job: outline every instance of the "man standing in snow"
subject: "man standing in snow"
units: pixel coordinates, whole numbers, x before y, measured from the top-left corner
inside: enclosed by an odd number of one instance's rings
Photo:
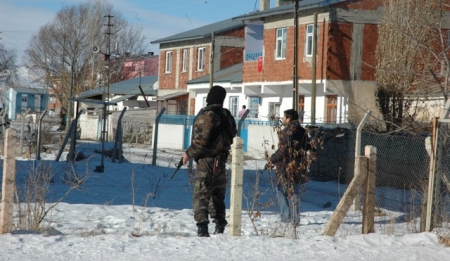
[[[220,86],[213,86],[208,93],[206,101],[207,105],[203,113],[196,117],[193,128],[193,135],[190,146],[186,151],[182,153],[183,164],[186,164],[193,157],[197,164],[195,176],[193,195],[193,203],[194,219],[198,228],[198,236],[203,237],[209,237],[208,225],[209,223],[208,215],[210,214],[215,224],[215,229],[214,234],[223,233],[227,222],[225,218],[225,204],[224,200],[226,191],[226,175],[225,164],[229,154],[233,140],[237,133],[236,124],[234,118],[228,109],[223,108],[223,103],[226,96],[226,90]],[[209,214],[208,207],[211,199],[214,211]]]
[[[292,222],[296,226],[300,220],[300,203],[301,185],[307,182],[306,172],[307,166],[306,155],[306,151],[310,149],[309,139],[304,128],[300,124],[298,120],[298,113],[292,109],[284,111],[284,116],[280,119],[284,129],[278,133],[279,139],[278,149],[270,158],[269,167],[276,166],[276,172],[277,197],[281,216],[281,222],[286,223]]]

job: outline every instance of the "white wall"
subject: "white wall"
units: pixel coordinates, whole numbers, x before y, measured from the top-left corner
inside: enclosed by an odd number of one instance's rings
[[[271,126],[263,125],[248,125],[248,141],[243,142],[248,142],[247,147],[247,151],[246,155],[251,156],[257,158],[264,158],[264,151],[267,150],[269,156],[273,154],[277,148],[278,144],[278,138],[277,134]],[[183,149],[184,135],[184,125],[159,124],[158,134],[158,149]],[[154,137],[155,133],[153,133],[153,137],[152,141],[155,141]],[[155,126],[152,127],[155,129]]]
[[[158,138],[157,143],[158,149],[163,148],[173,149],[177,149],[181,150],[183,149],[184,135],[184,125],[163,124],[159,124],[158,129]],[[152,147],[155,140],[155,134],[156,126],[153,124],[153,128]]]
[[[269,157],[276,151],[278,144],[278,136],[273,127],[264,125],[248,125],[248,139],[243,143],[247,142],[247,151],[246,155],[258,158],[263,158],[264,154],[260,152],[267,150]]]
[[[81,130],[81,135],[80,139],[96,140],[97,139],[98,131],[98,116],[88,116],[87,113],[83,113],[82,115],[81,113],[79,120],[78,119],[78,124],[80,124]]]

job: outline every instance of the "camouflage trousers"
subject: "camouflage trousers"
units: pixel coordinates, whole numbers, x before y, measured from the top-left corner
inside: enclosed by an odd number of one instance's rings
[[[198,159],[195,175],[193,194],[193,202],[194,220],[199,224],[209,224],[208,214],[212,218],[217,225],[225,226],[227,222],[225,219],[225,202],[224,202],[226,190],[226,176],[225,161],[221,161],[215,175],[213,172],[215,158],[204,158],[199,160]]]

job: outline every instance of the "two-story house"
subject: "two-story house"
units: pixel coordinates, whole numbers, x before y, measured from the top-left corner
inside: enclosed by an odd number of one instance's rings
[[[247,107],[253,110],[258,109],[259,118],[266,119],[273,115],[279,116],[281,112],[294,106],[299,111],[304,111],[304,122],[329,123],[347,123],[350,117],[354,117],[356,122],[369,108],[375,115],[378,111],[375,105],[375,71],[376,65],[375,54],[378,38],[378,25],[382,16],[382,1],[376,0],[304,0],[299,2],[297,26],[294,21],[294,2],[232,18],[246,23],[246,42],[243,69],[243,92],[247,98]],[[297,69],[298,91],[293,87],[294,65]],[[294,60],[294,48],[297,48],[297,61]],[[297,28],[297,39],[295,39],[294,28]],[[297,92],[296,107],[293,98]]]
[[[228,19],[222,21],[153,41],[151,43],[160,45],[158,84],[158,112],[165,106],[167,114],[185,114],[194,115],[204,104],[200,97],[205,96],[209,89],[209,85],[188,90],[187,83],[191,80],[203,77],[212,74],[214,79],[215,73],[232,66],[242,63],[243,59],[244,41],[244,31],[245,25],[240,21]],[[242,92],[241,88],[232,90],[230,86],[224,86],[228,92]],[[228,103],[224,106],[228,107]]]

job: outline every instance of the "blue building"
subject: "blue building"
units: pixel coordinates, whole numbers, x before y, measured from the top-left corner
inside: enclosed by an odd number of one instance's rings
[[[5,107],[8,111],[8,117],[12,120],[16,120],[17,116],[23,112],[29,109],[31,110],[31,113],[42,112],[47,109],[47,106],[49,98],[48,90],[43,88],[14,87],[15,88],[10,88],[6,91],[5,100]]]

